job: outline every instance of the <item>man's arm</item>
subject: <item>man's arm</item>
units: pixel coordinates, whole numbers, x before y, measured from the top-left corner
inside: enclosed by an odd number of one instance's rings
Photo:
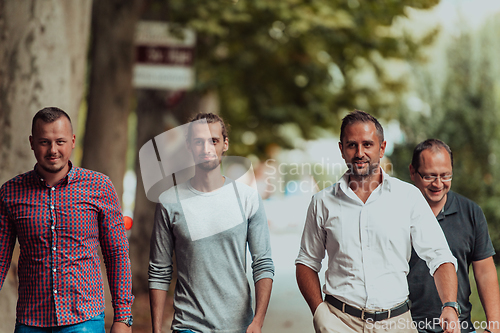
[[[271,293],[273,280],[269,278],[263,278],[255,283],[255,291],[256,303],[255,314],[254,318],[252,322],[247,329],[245,333],[261,333],[261,329],[263,325],[269,302]]]
[[[258,194],[252,190],[249,194],[249,199],[251,203],[251,211],[249,212],[247,240],[252,259],[252,265],[253,279],[255,281],[255,297],[256,301],[255,314],[252,322],[248,327],[246,333],[260,333],[263,325],[268,306],[271,293],[274,274],[274,264],[271,257],[271,247],[270,236],[267,219],[265,214],[263,202]]]
[[[320,282],[318,273],[313,270],[307,266],[300,264],[296,264],[296,277],[299,288],[303,296],[308,304],[313,315],[314,315],[316,308],[323,302],[322,297]]]
[[[443,304],[446,302],[456,302],[457,298],[457,288],[458,286],[457,277],[454,265],[451,263],[443,263],[438,267],[434,273],[434,279],[438,293]],[[450,307],[445,307],[441,313],[440,320],[441,325],[445,333],[460,333],[460,327],[458,319],[458,315],[454,308]]]
[[[123,221],[123,216],[121,212],[121,207],[115,190],[110,180],[106,177],[103,181],[99,180],[97,185],[100,189],[101,197],[100,208],[98,220],[99,226],[99,240],[106,268],[106,272],[108,277],[108,282],[112,298],[112,303],[114,311],[114,322],[126,319],[131,315],[131,307],[134,298],[132,294],[132,278],[130,261],[129,256],[129,246]],[[114,323],[111,330],[112,333],[123,332],[130,332],[133,330],[123,323]]]
[[[10,267],[14,248],[16,240],[16,236],[15,229],[12,222],[8,219],[7,208],[5,207],[4,196],[4,189],[3,186],[0,190],[0,289],[1,289]]]
[[[148,278],[150,301],[150,307],[153,333],[157,333],[161,332],[165,303],[173,272],[173,262],[172,260],[174,239],[167,222],[168,218],[167,211],[163,208],[162,204],[156,204],[155,217],[153,230],[150,242],[150,258],[148,272]]]
[[[480,299],[485,312],[489,330],[494,333],[500,333],[500,293],[496,268],[492,257],[490,257],[485,259],[472,262],[473,270]]]
[[[150,306],[152,322],[152,327],[153,333],[160,333],[161,331],[163,320],[163,316],[166,298],[167,298],[167,290],[151,289],[149,290],[150,302]]]

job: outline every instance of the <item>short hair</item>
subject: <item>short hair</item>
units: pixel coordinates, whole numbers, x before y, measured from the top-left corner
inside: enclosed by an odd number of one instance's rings
[[[31,131],[32,135],[33,135],[35,127],[37,120],[40,120],[46,123],[51,123],[57,120],[63,116],[67,118],[73,131],[72,126],[71,120],[69,116],[66,112],[59,108],[55,107],[45,107],[37,112],[33,118],[32,121],[32,127]]]
[[[223,138],[225,141],[227,137],[228,139],[228,130],[226,124],[225,124],[223,119],[218,115],[211,113],[198,113],[198,114],[191,118],[188,122],[189,122],[186,139],[189,141],[191,139],[192,131],[192,123],[198,120],[200,120],[205,119],[208,124],[219,122],[221,126]]]
[[[427,149],[431,149],[436,152],[442,148],[444,148],[448,153],[450,157],[451,163],[452,168],[453,166],[453,154],[450,148],[447,144],[442,141],[438,139],[427,139],[416,146],[413,153],[411,164],[415,171],[418,171],[420,164],[420,157],[422,152]]]
[[[341,126],[340,139],[341,144],[343,144],[343,140],[345,133],[345,128],[348,126],[358,122],[372,122],[375,126],[378,137],[381,145],[384,140],[384,134],[383,129],[381,125],[377,119],[371,115],[363,111],[355,109],[355,110],[351,112],[343,118]]]

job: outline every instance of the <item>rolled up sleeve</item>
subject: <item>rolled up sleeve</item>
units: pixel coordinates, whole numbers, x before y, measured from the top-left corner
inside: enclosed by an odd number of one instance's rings
[[[419,257],[425,261],[429,269],[429,273],[433,276],[438,267],[445,263],[452,263],[457,271],[457,261],[451,252],[443,232],[437,220],[428,204],[419,192],[415,197],[411,218],[412,222],[411,230],[412,244]]]
[[[148,272],[149,277],[148,279],[149,289],[168,290],[172,279],[173,266],[172,255],[173,255],[174,241],[173,236],[167,222],[168,216],[166,211],[161,204],[157,204],[155,214],[154,226],[151,238],[150,247],[150,258]]]
[[[326,240],[325,233],[322,227],[322,217],[318,215],[317,205],[318,201],[314,196],[309,206],[303,231],[299,253],[297,259],[295,260],[295,264],[302,264],[312,269],[317,272],[321,271],[321,263],[325,256],[325,242]]]

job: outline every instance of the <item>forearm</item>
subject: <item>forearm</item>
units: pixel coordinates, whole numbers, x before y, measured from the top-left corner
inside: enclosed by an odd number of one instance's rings
[[[269,278],[263,278],[255,283],[255,294],[256,300],[255,315],[253,321],[255,323],[260,327],[264,326],[263,325],[268,306],[271,294],[273,280]]]
[[[500,294],[496,269],[492,256],[488,258],[480,261],[473,262],[473,269],[479,296],[485,313],[488,324],[488,328],[493,332],[500,332]]]
[[[132,278],[130,261],[128,255],[128,247],[123,247],[118,250],[114,249],[111,256],[108,251],[103,249],[103,256],[105,261],[110,291],[112,298],[112,303],[114,311],[114,320],[121,320],[131,315],[131,309],[134,298],[132,294]]]
[[[163,290],[155,289],[149,289],[150,301],[150,307],[153,333],[157,333],[161,332],[163,321],[163,314],[167,295],[167,291]]]
[[[457,277],[454,265],[450,263],[444,263],[438,267],[434,274],[435,284],[442,303],[451,302],[456,302],[457,298],[457,288],[458,286]],[[440,323],[445,333],[460,333],[460,327],[457,312],[451,307],[447,306],[442,311],[440,318]]]
[[[434,279],[438,293],[440,297],[442,303],[449,302],[457,302],[457,288],[458,286],[457,277],[454,265],[450,263],[444,263],[438,267],[434,274]]]
[[[323,301],[322,296],[320,283],[318,273],[306,266],[301,264],[296,264],[296,277],[299,288],[310,309],[313,314],[318,306]]]

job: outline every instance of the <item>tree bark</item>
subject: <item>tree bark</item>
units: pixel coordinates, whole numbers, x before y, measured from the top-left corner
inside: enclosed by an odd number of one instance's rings
[[[30,148],[28,139],[33,115],[40,109],[46,106],[56,106],[66,111],[72,119],[74,128],[77,128],[77,116],[84,90],[87,46],[90,27],[91,0],[68,1],[64,0],[41,1],[33,0],[0,0],[0,184],[17,175],[33,168],[35,160]],[[17,297],[17,261],[18,255],[16,247],[11,268],[0,293],[0,333],[13,332],[15,321],[15,305]]]
[[[86,54],[90,24],[91,0],[75,1],[56,0],[50,1],[22,0],[0,0],[0,129],[0,184],[14,176],[32,168],[35,160],[29,148],[28,138],[30,131],[32,116],[40,109],[46,106],[57,106],[66,111],[72,118],[74,128],[77,128],[77,116],[85,84]]]
[[[90,58],[91,66],[88,106],[82,163],[83,167],[101,172],[109,176],[115,187],[121,201],[123,192],[123,180],[126,169],[126,159],[128,143],[128,117],[130,112],[133,93],[132,83],[133,65],[135,60],[134,53],[134,40],[136,23],[139,17],[143,0],[124,1],[120,0],[111,0],[107,1],[94,1],[92,12],[92,37]]]

